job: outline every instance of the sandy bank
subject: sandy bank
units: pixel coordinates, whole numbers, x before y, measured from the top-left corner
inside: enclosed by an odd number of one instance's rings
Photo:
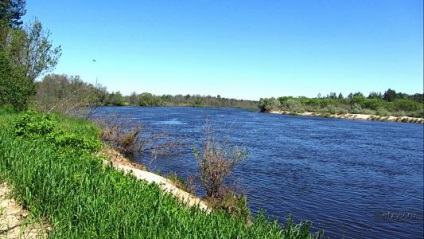
[[[405,116],[400,117],[392,116],[380,116],[376,115],[356,114],[349,114],[351,113],[343,114],[325,114],[313,112],[306,112],[293,114],[293,113],[286,111],[271,111],[268,113],[277,114],[286,114],[304,116],[315,116],[320,117],[337,118],[341,119],[360,120],[381,121],[398,122],[415,123],[419,123],[424,124],[424,118],[417,118]]]
[[[28,211],[23,209],[22,206],[10,197],[10,187],[5,183],[0,183],[0,239],[6,238],[10,239],[19,238],[47,238],[48,226],[30,220]]]

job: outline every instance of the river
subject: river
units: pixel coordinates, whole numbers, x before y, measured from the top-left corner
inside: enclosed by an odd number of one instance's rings
[[[283,223],[289,213],[298,221],[312,221],[314,230],[324,230],[326,236],[333,238],[423,238],[423,124],[418,124],[349,120],[269,114],[264,114],[241,109],[210,108],[158,107],[99,107],[96,112],[95,117],[116,117],[127,124],[142,125],[152,131],[167,132],[171,137],[185,142],[186,146],[177,153],[157,158],[153,160],[148,157],[135,158],[135,161],[147,165],[151,171],[159,171],[163,173],[175,172],[180,175],[185,176],[195,173],[196,164],[192,151],[193,146],[200,148],[199,142],[204,141],[206,125],[210,125],[214,130],[215,137],[245,148],[249,153],[248,159],[235,168],[235,178],[239,187],[246,193],[250,209],[255,213],[259,210],[266,210],[266,215]]]

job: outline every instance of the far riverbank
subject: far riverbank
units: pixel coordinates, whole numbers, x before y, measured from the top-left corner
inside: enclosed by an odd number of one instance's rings
[[[401,117],[393,116],[381,116],[377,115],[357,114],[353,114],[349,113],[345,114],[326,114],[314,112],[312,112],[294,113],[286,111],[278,111],[272,110],[274,111],[270,111],[267,113],[278,114],[292,115],[305,116],[311,116],[331,118],[345,119],[354,120],[358,120],[381,121],[395,122],[414,123],[419,123],[424,124],[424,118],[418,118],[406,116],[399,116]]]

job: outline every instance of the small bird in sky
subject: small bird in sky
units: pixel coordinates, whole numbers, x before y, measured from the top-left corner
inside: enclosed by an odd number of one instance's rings
[[[91,61],[96,62],[98,62],[94,59]]]

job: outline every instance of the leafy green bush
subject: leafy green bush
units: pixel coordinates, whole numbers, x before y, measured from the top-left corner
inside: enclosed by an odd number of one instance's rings
[[[78,135],[76,133],[63,131],[57,127],[57,121],[53,119],[53,116],[48,114],[38,114],[31,112],[26,113],[16,120],[14,127],[16,135],[25,137],[31,139],[39,139],[44,138],[58,147],[61,148],[60,152],[70,152],[79,154],[86,153],[93,153],[100,149],[101,143],[97,138],[90,138],[86,136]]]
[[[34,139],[47,136],[48,134],[52,133],[55,127],[56,123],[52,120],[50,115],[40,115],[33,113],[29,112],[26,113],[15,122],[15,132],[17,136],[25,136]]]
[[[48,135],[47,139],[49,139],[52,143],[58,147],[62,148],[66,148],[65,150],[69,152],[81,154],[84,153],[91,153],[95,152],[100,149],[101,144],[99,140],[94,139],[90,139],[86,137],[81,137],[74,133],[67,133],[60,130],[57,130],[52,133]]]
[[[376,112],[377,115],[382,116],[390,116],[391,114],[387,109],[383,108],[378,108]]]
[[[292,113],[300,113],[304,112],[304,110],[302,104],[298,99],[290,98],[285,100],[281,103],[281,108],[284,110],[288,111]]]
[[[261,98],[259,102],[258,107],[259,108],[261,112],[269,112],[275,110],[280,110],[281,105],[280,101],[274,98]]]
[[[362,109],[361,105],[356,103],[352,105],[352,108],[351,113],[354,114],[361,114],[363,112]]]

